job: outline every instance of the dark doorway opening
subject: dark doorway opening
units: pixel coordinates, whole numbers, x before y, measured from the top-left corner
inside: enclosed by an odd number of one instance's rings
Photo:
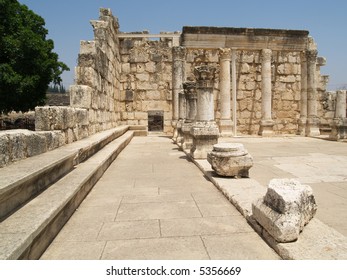
[[[164,125],[164,112],[162,111],[148,111],[148,131],[160,132],[163,131]]]

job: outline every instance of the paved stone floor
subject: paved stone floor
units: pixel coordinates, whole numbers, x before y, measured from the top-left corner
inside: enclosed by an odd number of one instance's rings
[[[276,137],[272,138],[246,137],[235,138],[226,140],[225,142],[242,142],[254,159],[254,165],[250,170],[250,177],[265,186],[273,178],[295,178],[301,182],[309,185],[312,187],[318,207],[316,217],[323,222],[346,236],[347,236],[347,142],[342,142],[328,141],[322,139],[298,137]]]
[[[41,259],[208,259],[279,259],[278,255],[258,236],[239,213],[211,183],[203,177],[202,173],[192,162],[188,161],[184,153],[179,151],[168,137],[135,137],[112,164],[43,255]],[[261,162],[262,166],[270,171],[271,166]],[[261,160],[261,152],[255,155]],[[272,160],[277,164],[286,164]],[[256,168],[255,172],[262,172]],[[255,149],[257,144],[252,143]]]

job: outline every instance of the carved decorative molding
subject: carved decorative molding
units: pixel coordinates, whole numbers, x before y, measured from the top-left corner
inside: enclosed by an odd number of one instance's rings
[[[174,46],[176,47],[172,47],[172,51],[173,59],[176,60],[185,60],[186,52],[186,48],[184,47],[178,46]]]
[[[272,54],[272,50],[268,49],[263,49],[261,55],[262,60],[265,62],[271,62]]]
[[[194,68],[194,73],[197,83],[197,87],[200,88],[213,88],[216,71],[216,67],[211,66],[207,65],[202,65]]]
[[[219,55],[221,60],[231,60],[231,49],[229,48],[219,48]]]
[[[312,63],[316,63],[318,52],[317,50],[307,50],[306,52],[307,62]]]

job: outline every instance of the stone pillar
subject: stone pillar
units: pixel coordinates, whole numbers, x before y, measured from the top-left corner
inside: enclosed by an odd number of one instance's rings
[[[220,111],[221,115],[219,125],[220,133],[222,137],[228,137],[232,136],[232,129],[233,125],[231,119],[231,107],[230,84],[230,69],[231,53],[231,49],[227,48],[219,48],[220,64],[219,80],[220,98]]]
[[[185,73],[185,64],[184,66],[185,60],[186,50],[184,47],[176,46],[172,48],[172,57],[173,61],[172,68],[172,86],[173,90],[172,103],[172,126],[174,127],[174,131],[173,140],[176,141],[178,136],[177,129],[177,123],[179,119],[179,93],[183,91],[183,84]]]
[[[316,73],[316,67],[317,53],[318,53],[316,49],[312,49],[307,51],[307,104],[307,111],[306,132],[305,130],[306,136],[320,136],[319,123],[319,119],[317,115],[317,96]]]
[[[196,159],[206,159],[208,152],[212,151],[213,145],[218,142],[219,132],[218,126],[214,120],[214,107],[213,88],[216,68],[206,65],[195,67],[194,74],[196,78],[197,102],[197,114],[196,121],[190,132],[193,139],[193,145],[190,151],[191,156]]]
[[[196,117],[197,111],[197,100],[196,87],[196,83],[194,82],[185,82],[183,86],[186,97],[187,103],[186,102],[187,105],[186,122],[194,122]]]
[[[335,116],[332,122],[331,126],[332,130],[330,135],[330,139],[338,141],[339,140],[347,139],[347,128],[346,107],[346,90],[340,90],[336,92],[336,101]]]
[[[234,47],[232,50],[232,62],[231,60],[232,68],[232,74],[231,72],[232,80],[232,103],[233,119],[232,117],[233,123],[233,135],[236,136],[237,134],[237,82],[236,63],[236,50]]]
[[[300,135],[305,136],[306,125],[307,117],[307,62],[306,53],[305,51],[301,53],[301,88],[300,109],[300,118],[298,122],[298,130],[297,134]]]
[[[183,85],[184,90],[186,99],[186,119],[184,123],[182,125],[182,135],[181,146],[183,150],[187,149],[191,149],[193,142],[192,135],[191,137],[190,131],[194,124],[195,118],[196,118],[197,108],[197,96],[195,86],[196,88],[196,83],[194,82],[185,82]]]
[[[272,101],[271,76],[271,61],[272,51],[269,49],[263,49],[261,59],[262,57],[262,68],[261,73],[262,81],[261,85],[262,91],[262,100],[261,104],[262,114],[262,118],[260,122],[260,126],[259,135],[264,136],[269,136],[273,135],[273,130],[274,122],[272,119],[271,113],[272,109],[271,105]]]
[[[179,119],[177,122],[176,129],[177,127],[177,134],[176,143],[179,145],[181,145],[183,135],[182,134],[182,127],[185,121],[186,117],[186,97],[184,92],[183,89],[180,93],[179,91]],[[183,83],[182,86],[183,88]]]

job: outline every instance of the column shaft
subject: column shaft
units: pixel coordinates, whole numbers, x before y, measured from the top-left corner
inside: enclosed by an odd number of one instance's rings
[[[335,118],[339,118],[341,119],[346,118],[346,91],[344,90],[338,90],[336,93],[336,103]]]
[[[316,77],[316,70],[317,50],[308,50],[307,53],[307,113],[306,132],[306,136],[316,136],[320,135],[319,126],[319,120],[317,116],[317,100]]]
[[[219,48],[220,62],[219,84],[220,94],[220,111],[221,115],[219,124],[221,136],[225,137],[232,136],[232,132],[231,109],[231,105],[230,82],[230,69],[231,53],[231,49],[227,48]]]
[[[301,53],[301,87],[300,108],[300,117],[298,125],[298,135],[305,135],[305,131],[307,118],[307,63],[306,52]]]
[[[234,48],[232,51],[232,74],[231,72],[232,78],[232,108],[233,116],[232,120],[234,125],[233,126],[233,135],[236,136],[237,134],[237,88],[236,90],[237,85],[237,81],[236,64],[236,51]]]
[[[183,82],[185,78],[185,62],[186,48],[178,46],[174,46],[172,49],[172,57],[173,61],[172,68],[172,125],[174,128],[173,140],[177,143],[178,134],[177,123],[180,116],[180,104],[179,99],[180,99],[179,95],[183,92]]]
[[[271,136],[273,133],[273,127],[274,123],[271,116],[272,106],[271,107],[272,100],[271,77],[271,61],[272,51],[269,49],[262,49],[262,68],[261,72],[262,80],[261,84],[262,92],[262,100],[261,105],[262,113],[262,117],[260,125],[259,135],[266,136]]]
[[[180,47],[173,47],[172,50],[173,60],[172,77],[173,97],[172,95],[173,111],[173,120],[178,120],[179,116],[179,93],[184,91],[183,90],[183,84],[185,72],[184,66],[186,49],[183,47],[178,46]]]

